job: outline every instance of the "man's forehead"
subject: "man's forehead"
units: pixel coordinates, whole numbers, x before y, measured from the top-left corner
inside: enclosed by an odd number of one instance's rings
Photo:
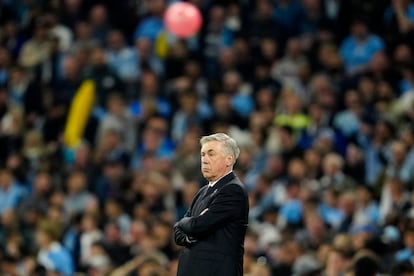
[[[205,143],[204,143],[201,148],[201,151],[206,151],[218,149],[221,147],[222,143],[219,141],[210,141]]]

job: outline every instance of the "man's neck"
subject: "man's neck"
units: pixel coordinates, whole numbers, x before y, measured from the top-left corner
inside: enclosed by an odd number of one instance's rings
[[[209,184],[207,184],[211,187],[213,186],[224,177],[231,173],[233,171],[231,170],[229,171],[219,178],[217,180],[213,181],[209,181]]]

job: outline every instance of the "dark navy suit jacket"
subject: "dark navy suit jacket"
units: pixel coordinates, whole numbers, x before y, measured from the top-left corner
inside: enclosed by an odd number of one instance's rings
[[[191,205],[184,218],[175,224],[174,229],[174,236],[175,242],[179,245],[185,246],[180,255],[177,276],[243,276],[243,268],[244,239],[248,222],[248,214],[249,210],[247,193],[241,181],[231,172],[218,181],[213,187],[209,189],[208,185],[202,187],[195,196]],[[208,211],[200,215],[207,207]]]

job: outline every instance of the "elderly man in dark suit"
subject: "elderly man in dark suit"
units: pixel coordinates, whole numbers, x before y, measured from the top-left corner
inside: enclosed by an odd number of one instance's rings
[[[243,276],[243,263],[244,241],[248,220],[248,199],[246,191],[243,185],[233,172],[233,167],[238,157],[240,151],[234,139],[223,133],[217,133],[202,137],[200,141],[201,147],[201,170],[204,177],[208,180],[209,184],[201,188],[195,196],[191,205],[184,218],[177,222],[174,227],[174,238],[177,245],[185,246],[180,255],[177,276]]]

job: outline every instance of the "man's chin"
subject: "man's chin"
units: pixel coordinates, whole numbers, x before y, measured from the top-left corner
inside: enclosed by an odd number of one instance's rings
[[[204,173],[202,173],[204,178],[208,180],[212,177],[211,176],[209,173],[202,172]]]

